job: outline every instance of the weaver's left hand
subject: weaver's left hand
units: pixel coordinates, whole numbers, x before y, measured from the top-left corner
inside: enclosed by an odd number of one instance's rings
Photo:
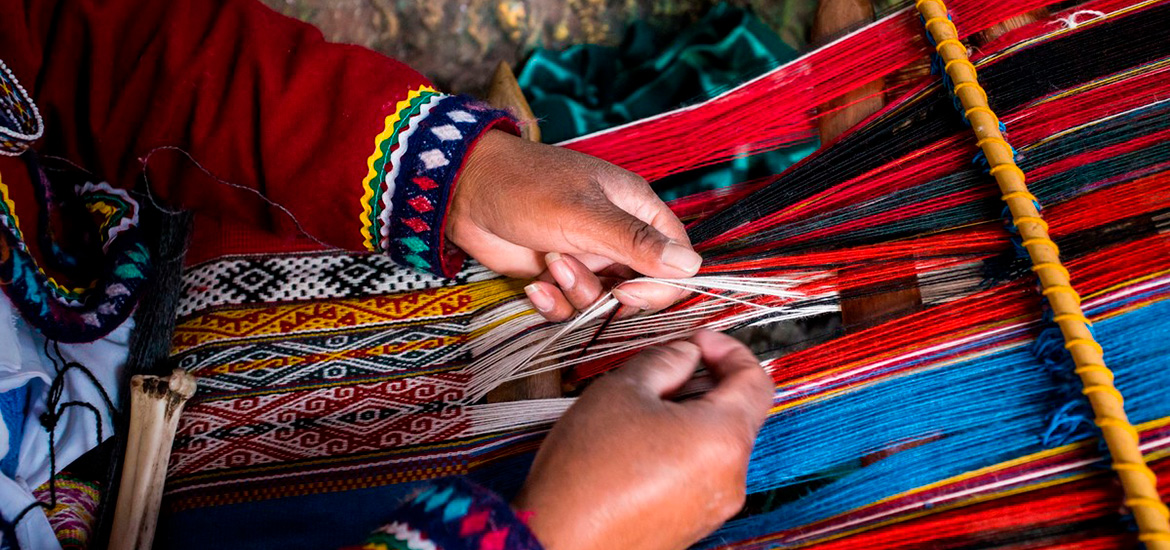
[[[688,341],[679,341],[646,349],[622,367],[596,380],[557,423],[541,446],[522,489],[512,505],[533,513],[529,526],[547,550],[669,550],[686,548],[733,516],[745,503],[746,475],[754,441],[772,403],[773,382],[747,347],[725,334],[701,331]],[[702,362],[717,381],[714,388],[700,397],[676,402],[674,397]]]
[[[563,148],[529,142],[500,131],[490,131],[482,137],[467,160],[454,191],[446,228],[448,239],[475,259],[498,273],[520,277],[543,276],[525,289],[536,308],[549,320],[563,320],[597,300],[604,288],[639,274],[653,277],[684,278],[696,274],[702,259],[692,248],[682,223],[654,193],[644,179],[628,171],[595,158]],[[631,310],[658,310],[678,300],[685,292],[665,285],[635,282],[621,285],[614,295]]]

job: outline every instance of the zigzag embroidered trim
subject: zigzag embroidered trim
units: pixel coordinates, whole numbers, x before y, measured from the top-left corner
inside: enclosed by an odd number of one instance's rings
[[[493,109],[467,96],[442,97],[428,107],[427,115],[411,122],[410,143],[399,145],[406,150],[395,157],[392,171],[386,178],[388,182],[393,178],[393,204],[386,204],[392,211],[387,213],[381,244],[396,262],[421,270],[447,275],[457,268],[455,261],[444,253],[443,222],[452,190],[466,155],[484,132],[501,124],[515,128],[515,122],[507,112]]]
[[[112,187],[107,183],[103,182],[96,184],[89,182],[76,188],[78,196],[88,211],[92,214],[100,233],[103,251],[108,253],[110,245],[119,234],[137,226],[138,220],[138,203],[124,191]],[[27,253],[28,249],[15,208],[15,203],[10,197],[7,185],[0,179],[0,227],[8,230],[15,238],[15,246],[20,252]],[[57,300],[69,306],[81,306],[86,294],[96,286],[96,280],[84,287],[68,287],[60,283],[34,263],[33,267]]]
[[[362,183],[363,193],[361,201],[362,211],[360,218],[363,243],[367,250],[374,252],[384,250],[378,240],[382,232],[380,225],[386,222],[382,212],[391,210],[389,199],[394,193],[394,177],[397,170],[397,161],[406,149],[407,139],[417,125],[418,121],[425,117],[431,103],[446,96],[427,86],[422,86],[409,92],[405,98],[397,103],[392,113],[386,117],[384,130],[374,138],[374,151],[367,160],[368,172]]]

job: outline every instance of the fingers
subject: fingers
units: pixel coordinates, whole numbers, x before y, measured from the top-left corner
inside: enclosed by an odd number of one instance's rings
[[[573,240],[584,243],[587,252],[602,255],[617,263],[627,265],[638,272],[652,277],[673,278],[683,278],[693,276],[699,269],[702,259],[687,243],[672,240],[651,225],[610,203],[595,209],[581,209],[577,215],[588,218],[578,225],[582,233],[575,235]],[[567,233],[575,229],[566,229]]]
[[[702,353],[697,345],[684,341],[676,341],[665,345],[648,348],[634,357],[610,377],[617,381],[622,381],[634,385],[638,391],[659,398],[669,397],[683,386],[691,378],[699,363]]]
[[[541,256],[538,252],[512,243],[474,227],[470,229],[464,226],[459,246],[466,251],[486,249],[494,251],[491,255],[477,254],[472,255],[482,264],[497,273],[513,277],[534,277],[543,270],[543,264]]]
[[[617,263],[629,266],[638,272],[652,277],[677,278],[694,276],[701,264],[701,258],[691,247],[682,223],[656,195],[644,179],[631,172],[611,166],[596,175],[603,195],[597,199],[609,202],[581,210],[580,214],[589,218],[577,226],[591,234],[574,235],[576,242],[588,243],[590,250],[584,251],[602,255]]]
[[[704,330],[696,334],[691,340],[702,352],[702,359],[707,368],[717,379],[717,386],[702,398],[720,407],[737,411],[752,428],[753,432],[762,424],[772,404],[774,386],[771,377],[761,368],[758,360],[744,344],[725,334]]]
[[[584,264],[574,257],[553,252],[546,255],[546,263],[549,271],[568,302],[577,310],[586,309],[598,300],[602,293],[602,284],[598,277]]]
[[[540,276],[540,281],[556,283],[556,287],[541,285],[526,290],[537,309],[550,321],[564,321],[578,311],[583,310],[595,304],[605,290],[620,281],[604,275],[615,268],[607,267],[597,274],[585,263],[573,256],[550,252],[546,255],[547,273]],[[651,282],[629,282],[613,288],[613,295],[632,313],[660,310],[674,303],[686,295],[686,291],[678,288]],[[621,273],[627,277],[630,273]],[[570,307],[564,307],[566,302]]]
[[[655,228],[669,239],[682,243],[690,244],[684,225],[658,196],[643,178],[634,173],[612,165],[599,179],[605,194],[613,204]]]
[[[614,297],[624,304],[642,311],[656,311],[666,308],[686,296],[688,291],[675,287],[647,281],[633,281],[622,284],[612,290]]]
[[[571,318],[577,311],[564,296],[557,286],[549,282],[537,280],[526,286],[524,290],[534,308],[544,317],[550,321],[559,322]]]

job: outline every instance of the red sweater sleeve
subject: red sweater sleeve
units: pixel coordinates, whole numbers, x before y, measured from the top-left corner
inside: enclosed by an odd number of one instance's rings
[[[302,231],[327,244],[353,250],[386,251],[404,264],[448,274],[458,265],[445,260],[442,227],[449,195],[465,155],[486,128],[513,125],[505,113],[489,109],[465,97],[448,96],[435,91],[421,75],[401,63],[360,47],[327,43],[316,28],[277,14],[255,0],[12,0],[0,22],[0,56],[30,92],[45,121],[44,138],[34,148],[72,160],[119,187],[132,187],[144,169],[140,160],[150,155],[146,171],[155,197],[218,220],[242,220],[278,235]],[[200,171],[181,149],[216,178]]]

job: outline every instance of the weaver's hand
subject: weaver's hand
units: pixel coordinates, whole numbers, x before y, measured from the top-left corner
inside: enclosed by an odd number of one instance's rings
[[[729,336],[703,331],[687,342],[676,342],[644,351],[622,368],[596,381],[556,424],[541,447],[515,506],[534,513],[529,526],[548,550],[583,550],[620,548],[628,550],[682,549],[714,530],[743,507],[747,464],[756,435],[772,402],[773,384],[749,349]],[[700,359],[718,380],[715,388],[699,398],[676,403],[669,399],[692,375]]]
[[[449,240],[496,273],[533,278],[550,266],[552,270],[526,289],[535,307],[551,320],[562,320],[597,300],[605,286],[632,276],[635,272],[654,277],[677,278],[694,276],[702,260],[692,249],[682,224],[638,175],[605,162],[567,149],[530,142],[497,130],[486,133],[472,152],[455,187],[446,228]],[[660,309],[679,299],[683,291],[662,285],[631,282],[615,294],[621,302],[635,309]],[[555,259],[567,260],[561,267],[546,265],[545,253],[556,253]]]

